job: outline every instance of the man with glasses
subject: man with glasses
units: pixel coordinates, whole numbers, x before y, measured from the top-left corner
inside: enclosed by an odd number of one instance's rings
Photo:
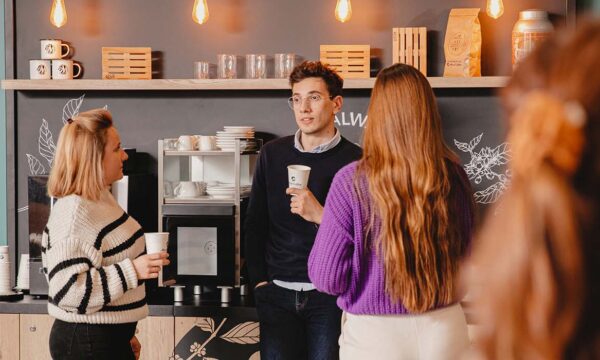
[[[343,100],[341,95],[343,80],[336,72],[322,63],[308,61],[296,66],[289,78],[293,94],[287,101],[293,111],[298,129],[295,134],[269,142],[263,147],[255,170],[246,220],[246,257],[250,281],[253,287],[260,324],[261,344],[261,359],[338,359],[341,312],[334,297],[317,291],[308,278],[307,262],[322,216],[324,203],[334,176],[340,168],[361,157],[361,149],[341,136],[339,131],[334,126],[335,114],[341,110]],[[305,165],[311,168],[307,189],[288,188],[288,165]]]

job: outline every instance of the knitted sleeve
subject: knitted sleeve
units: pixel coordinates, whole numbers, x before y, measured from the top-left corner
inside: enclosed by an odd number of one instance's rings
[[[350,281],[354,244],[352,190],[352,174],[345,168],[337,173],[333,181],[325,204],[323,216],[308,262],[308,269],[310,280],[318,290],[333,295],[339,295],[347,291]]]
[[[131,260],[127,258],[117,263],[107,266],[99,266],[102,262],[102,252],[94,246],[93,242],[74,237],[70,237],[63,239],[52,239],[52,247],[48,246],[49,233],[45,233],[42,241],[44,266],[47,270],[47,277],[49,284],[49,301],[55,305],[66,311],[81,314],[90,314],[101,310],[103,306],[120,297],[128,290],[138,286],[136,271]]]

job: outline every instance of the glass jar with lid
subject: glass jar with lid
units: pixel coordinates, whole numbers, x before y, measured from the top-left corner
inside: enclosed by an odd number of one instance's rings
[[[536,45],[548,38],[555,28],[549,20],[547,12],[542,10],[526,10],[520,12],[519,20],[514,24],[512,35],[512,63],[514,68],[520,61],[533,51]]]

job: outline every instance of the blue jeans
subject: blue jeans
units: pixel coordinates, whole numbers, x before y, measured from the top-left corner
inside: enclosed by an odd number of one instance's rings
[[[130,344],[130,339],[135,335],[136,323],[105,325],[78,323],[69,323],[56,319],[51,330],[49,342],[51,355],[54,360],[69,360],[73,359],[92,360],[132,360],[135,358]]]
[[[315,291],[296,291],[283,288],[270,282],[267,284],[255,289],[256,306],[260,324],[260,348],[262,360],[291,360],[295,359],[326,360],[339,358],[339,349],[338,340],[340,335],[341,311],[336,304],[336,297]]]

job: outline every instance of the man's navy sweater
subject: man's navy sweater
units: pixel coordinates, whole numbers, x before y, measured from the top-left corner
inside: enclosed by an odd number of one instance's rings
[[[251,285],[274,279],[293,282],[310,282],[307,272],[307,262],[317,231],[317,226],[290,211],[290,196],[285,193],[288,184],[287,165],[305,165],[311,167],[308,187],[320,204],[324,205],[333,178],[337,171],[351,162],[360,158],[362,151],[358,146],[343,138],[333,149],[320,153],[304,153],[297,150],[294,145],[294,136],[288,136],[270,142],[263,146],[254,174],[249,204],[247,209],[245,225],[245,236],[246,242],[245,253]]]

